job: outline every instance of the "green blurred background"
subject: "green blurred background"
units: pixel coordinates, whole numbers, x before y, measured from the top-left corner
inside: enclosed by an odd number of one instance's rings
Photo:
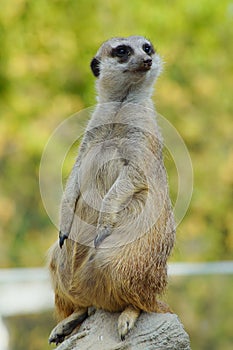
[[[0,267],[17,267],[44,266],[47,249],[57,237],[57,232],[44,210],[39,191],[38,174],[41,156],[47,140],[58,124],[74,113],[95,104],[94,78],[91,73],[89,64],[100,44],[110,37],[137,34],[149,37],[165,62],[164,72],[159,80],[153,97],[158,111],[174,125],[184,139],[192,159],[194,174],[194,189],[190,207],[177,232],[177,243],[171,261],[208,261],[229,260],[233,258],[232,194],[233,184],[232,114],[233,62],[233,2],[226,0],[176,0],[141,1],[135,0],[130,2],[113,0],[49,0],[0,0],[0,7],[0,218]],[[191,337],[193,349],[230,349],[232,343],[229,312],[231,307],[232,279],[228,277],[172,278],[167,298],[182,320]],[[177,175],[167,156],[166,161],[173,199],[177,191],[172,177]],[[37,347],[37,340],[21,348],[34,349],[46,349],[45,345]],[[69,162],[64,177],[68,174],[73,162]],[[19,345],[11,349],[21,349]]]

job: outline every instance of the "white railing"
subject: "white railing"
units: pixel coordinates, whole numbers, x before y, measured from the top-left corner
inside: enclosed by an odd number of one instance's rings
[[[53,301],[54,297],[50,283],[48,270],[44,268],[17,268],[13,269],[0,269],[0,350],[7,350],[8,338],[7,330],[2,321],[1,316],[8,316],[20,314],[25,314],[47,310],[53,307]],[[233,261],[222,261],[224,262],[201,263],[169,263],[168,270],[169,275],[174,276],[206,275],[233,274]]]
[[[168,271],[169,275],[173,276],[179,276],[184,275],[182,276],[199,275],[210,275],[229,274],[233,274],[233,261],[222,261],[220,262],[198,263],[172,263],[168,265]]]

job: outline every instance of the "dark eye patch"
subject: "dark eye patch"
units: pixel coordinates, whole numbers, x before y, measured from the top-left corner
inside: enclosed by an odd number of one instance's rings
[[[98,77],[100,74],[100,60],[95,57],[94,57],[91,62],[90,66],[92,71],[94,75],[94,76]]]
[[[111,54],[112,57],[116,57],[120,58],[120,62],[125,62],[127,61],[129,56],[133,54],[134,51],[133,50],[130,46],[126,45],[120,45],[115,48],[112,49]]]
[[[155,51],[152,45],[148,43],[145,43],[142,47],[144,51],[145,52],[149,55],[151,55],[155,53]]]

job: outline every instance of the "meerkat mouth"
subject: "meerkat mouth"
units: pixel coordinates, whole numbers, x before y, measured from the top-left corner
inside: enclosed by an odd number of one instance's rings
[[[148,65],[144,65],[146,66],[142,66],[135,70],[135,72],[146,72],[150,70],[151,68],[151,64],[150,66]]]
[[[149,71],[150,71],[151,67],[152,66],[143,66],[139,67],[135,69],[126,69],[122,72],[124,73],[128,73],[126,72],[133,73],[145,73]]]

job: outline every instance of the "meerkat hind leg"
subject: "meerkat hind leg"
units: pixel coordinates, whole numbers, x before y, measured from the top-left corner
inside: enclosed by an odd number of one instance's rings
[[[141,311],[142,310],[132,307],[134,306],[129,305],[121,314],[119,317],[118,322],[118,332],[121,339],[123,341],[128,332],[134,327],[135,323],[140,315]]]
[[[72,314],[57,324],[57,325],[52,331],[49,337],[49,343],[56,343],[56,345],[62,342],[63,342],[64,338],[72,333],[72,331],[88,317],[88,312],[87,308],[82,308],[75,310]]]

